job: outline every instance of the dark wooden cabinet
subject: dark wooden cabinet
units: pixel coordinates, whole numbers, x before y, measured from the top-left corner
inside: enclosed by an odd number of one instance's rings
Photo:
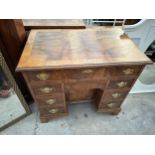
[[[62,30],[58,29],[54,30],[33,30],[31,31],[27,42],[17,67],[17,71],[19,71],[23,74],[40,112],[40,118],[43,123],[53,118],[67,115],[69,113],[67,109],[68,103],[77,103],[81,101],[92,101],[96,106],[97,112],[109,112],[113,114],[118,114],[121,109],[121,105],[145,65],[152,63],[124,33],[121,28],[113,28],[93,27],[81,30]]]
[[[24,79],[21,73],[19,73],[15,72],[16,67],[22,52],[24,46],[27,38],[26,39],[26,35],[25,30],[23,25],[22,20],[18,19],[1,19],[0,22],[0,49],[7,64],[11,72],[19,87],[25,98],[28,102],[32,100],[31,94],[30,93],[28,89]]]
[[[60,29],[58,28],[63,29],[80,29],[85,28],[85,25],[82,19],[23,19],[23,22],[25,29],[29,31],[29,30],[34,29]]]

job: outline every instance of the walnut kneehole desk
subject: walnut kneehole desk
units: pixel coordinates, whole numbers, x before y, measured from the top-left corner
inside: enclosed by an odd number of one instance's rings
[[[121,105],[145,65],[152,63],[138,48],[123,32],[121,28],[94,27],[80,30],[63,30],[59,29],[51,30],[32,30],[29,36],[16,70],[22,72],[34,99],[37,104],[40,115],[41,122],[45,122],[56,117],[64,116],[68,114],[67,105],[68,102],[75,103],[82,101],[90,100],[95,104],[97,112],[108,112],[114,114],[118,114],[121,109]]]

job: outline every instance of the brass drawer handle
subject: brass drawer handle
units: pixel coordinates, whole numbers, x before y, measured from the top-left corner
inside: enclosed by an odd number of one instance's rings
[[[83,70],[82,73],[87,74],[89,74],[93,72],[93,70],[91,69],[85,69],[87,70]]]
[[[107,104],[108,108],[114,108],[116,104],[117,103],[112,102]]]
[[[127,86],[127,82],[123,81],[120,82],[119,83],[118,81],[117,86],[121,88]]]
[[[113,98],[117,98],[121,96],[121,94],[119,93],[113,93],[112,96]]]
[[[52,105],[57,101],[54,99],[48,99],[50,100],[46,100],[46,103],[50,105]]]
[[[50,113],[54,114],[58,112],[58,109],[53,109],[49,110]]]
[[[53,88],[45,87],[43,88],[41,88],[40,91],[44,93],[49,93],[53,91]]]
[[[38,78],[38,79],[43,81],[47,80],[50,76],[50,75],[45,73],[41,73],[35,76]]]
[[[134,69],[129,68],[124,70],[123,69],[123,73],[126,75],[128,75],[133,74],[134,70]]]

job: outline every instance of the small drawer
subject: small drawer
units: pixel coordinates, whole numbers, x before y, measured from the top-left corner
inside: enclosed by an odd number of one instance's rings
[[[64,79],[74,80],[83,79],[81,80],[92,79],[104,79],[106,76],[105,72],[105,68],[85,68],[81,69],[71,69],[65,70],[63,71],[63,75]]]
[[[107,71],[110,77],[112,78],[114,76],[137,76],[140,72],[142,68],[142,66],[117,66],[113,67],[107,68]]]
[[[43,116],[48,115],[56,115],[62,113],[66,113],[67,112],[65,108],[59,108],[61,107],[57,108],[53,108],[46,107],[42,108],[39,108],[40,114],[41,115],[45,115]]]
[[[124,91],[116,90],[105,90],[103,96],[103,100],[106,101],[118,101],[123,100],[126,96],[129,90],[122,90]]]
[[[104,101],[99,104],[99,108],[102,108],[100,109],[105,108],[112,109],[119,108],[121,106],[122,102],[123,101]]]
[[[61,80],[62,75],[62,71],[61,70],[57,70],[51,71],[52,70],[48,71],[35,71],[27,72],[26,75],[29,81],[32,82],[46,81],[55,80]]]
[[[62,84],[54,83],[56,84],[52,83],[54,84],[48,83],[42,83],[44,84],[37,85],[33,85],[32,88],[33,91],[36,96],[43,95],[47,95],[58,92],[61,93],[59,92],[63,92],[63,89]]]
[[[130,88],[135,80],[136,79],[127,79],[123,78],[125,79],[121,79],[113,80],[113,79],[109,81],[109,83],[107,87],[107,89],[117,89]]]
[[[52,93],[54,94],[44,96],[42,97],[36,97],[37,102],[39,107],[50,107],[52,108],[55,107],[53,108],[58,107],[66,107],[65,100],[65,98],[64,93]]]

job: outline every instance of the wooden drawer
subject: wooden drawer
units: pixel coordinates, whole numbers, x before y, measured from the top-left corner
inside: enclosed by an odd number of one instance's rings
[[[77,80],[81,79],[79,80],[95,79],[102,79],[106,78],[107,75],[105,73],[105,68],[84,68],[82,69],[72,69],[64,70],[63,73],[63,79],[68,80]]]
[[[42,116],[49,116],[47,115],[55,116],[62,113],[67,113],[67,112],[66,108],[61,108],[63,107],[59,108],[61,107],[57,108],[53,108],[45,107],[41,107],[43,108],[39,108],[40,114]]]
[[[103,109],[104,108],[108,109],[106,108],[111,109],[119,108],[121,106],[122,102],[122,100],[118,101],[104,101],[99,104],[99,108]]]
[[[116,89],[118,90],[105,90],[103,94],[103,101],[118,101],[123,100],[126,96],[129,90],[122,90]]]
[[[47,122],[52,119],[61,117],[68,116],[68,112],[64,112],[66,113],[58,113],[55,115],[47,114],[49,115],[43,115],[45,114],[41,115],[40,113],[40,119],[42,123],[43,123]]]
[[[142,66],[113,66],[115,67],[111,67],[107,68],[106,72],[107,72],[110,78],[113,78],[113,76],[135,76],[139,75],[140,72],[142,68]]]
[[[62,107],[66,107],[65,100],[65,98],[64,93],[51,93],[53,94],[42,96],[44,97],[36,97],[37,102],[39,107],[46,107],[53,108]]]
[[[113,80],[113,79],[110,80],[108,85],[107,88],[108,89],[117,89],[130,88],[135,80],[135,79],[120,78],[116,79]]]
[[[62,71],[60,70],[51,70],[53,71],[49,70],[43,70],[41,71],[36,71],[26,72],[26,75],[29,82],[33,82],[46,81],[52,81],[52,80],[56,81],[61,80],[62,76]]]
[[[51,95],[53,93],[59,92],[57,93],[63,92],[63,89],[62,84],[58,83],[43,82],[45,83],[40,83],[40,86],[39,84],[37,85],[31,85],[33,91],[36,96],[45,95]]]

